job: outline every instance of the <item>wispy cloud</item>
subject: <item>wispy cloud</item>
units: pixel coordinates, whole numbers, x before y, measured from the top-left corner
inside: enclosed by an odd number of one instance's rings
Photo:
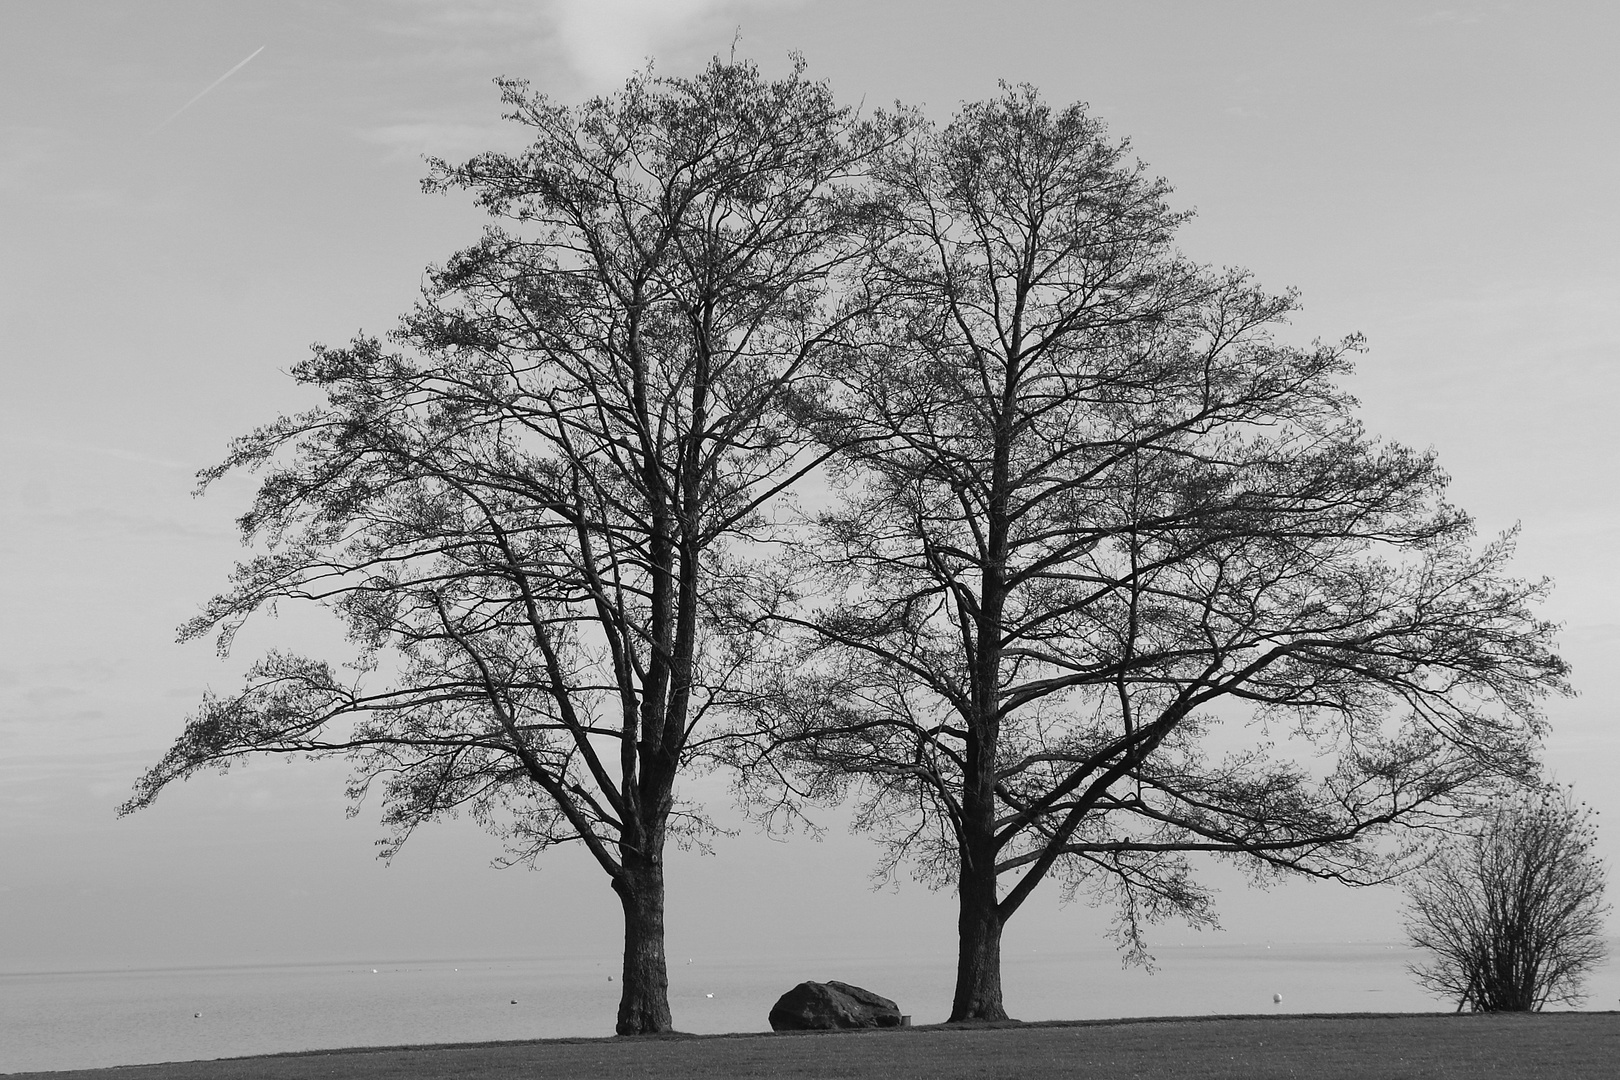
[[[436,52],[475,61],[492,71],[516,75],[533,74],[535,62],[556,64],[561,71],[535,80],[552,92],[584,90],[590,93],[611,90],[655,57],[668,70],[693,59],[684,54],[696,44],[711,52],[727,47],[739,25],[746,35],[749,12],[798,6],[812,0],[459,0],[453,5],[434,0],[401,0],[376,16],[390,33],[432,39]]]
[[[17,435],[8,433],[0,437],[0,441],[21,449],[42,451],[54,456],[64,453],[80,453],[157,467],[166,470],[196,471],[198,465],[169,458],[78,440],[53,439],[29,435]]]
[[[362,130],[359,136],[369,142],[386,147],[395,155],[403,157],[419,157],[426,154],[453,158],[498,146],[510,139],[507,124],[469,124],[450,121],[417,120],[377,126]]]
[[[1418,26],[1447,26],[1474,25],[1483,22],[1482,17],[1477,8],[1469,11],[1462,11],[1454,9],[1445,9],[1435,10],[1416,17],[1412,21]]]
[[[46,126],[0,125],[0,194],[14,188],[27,189],[31,198],[43,188],[50,189],[46,179],[53,167],[59,165],[73,145],[73,135],[66,130]]]
[[[154,129],[154,134],[166,127],[200,100],[244,67],[261,53],[268,46],[261,46],[238,63],[184,104]]]
[[[640,67],[663,47],[673,45],[697,31],[712,28],[718,16],[746,5],[738,0],[554,0],[550,16],[559,42],[570,63],[589,84],[603,85],[616,83]]]

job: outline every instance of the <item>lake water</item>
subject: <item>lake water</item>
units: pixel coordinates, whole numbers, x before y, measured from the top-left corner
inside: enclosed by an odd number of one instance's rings
[[[615,962],[605,958],[557,957],[543,959],[382,962],[0,975],[0,1072],[94,1067],[337,1047],[610,1035],[619,991]],[[1117,955],[1105,947],[1004,957],[1004,982],[1009,1013],[1025,1020],[1226,1013],[1435,1011],[1445,1006],[1420,991],[1405,969],[1412,956],[1404,947],[1387,943],[1220,945],[1156,946],[1159,970],[1121,969]],[[766,1015],[775,998],[801,979],[844,979],[893,998],[920,1023],[943,1021],[949,1011],[953,958],[825,956],[756,960],[671,957],[671,997],[676,1027],[693,1032],[768,1030]],[[1613,1008],[1620,981],[1613,964],[1589,984],[1593,1008]]]

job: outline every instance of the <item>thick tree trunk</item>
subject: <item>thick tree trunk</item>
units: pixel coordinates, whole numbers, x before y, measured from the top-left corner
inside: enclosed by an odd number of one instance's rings
[[[1002,922],[997,906],[995,875],[964,872],[959,885],[959,959],[955,994],[949,1022],[991,1021],[1008,1019],[1003,1003],[1001,976],[1001,952]]]
[[[1003,1003],[1001,976],[1002,913],[998,906],[995,773],[999,738],[998,692],[1001,682],[1002,617],[1006,598],[1009,474],[1012,437],[1005,408],[997,420],[986,531],[988,542],[980,567],[979,605],[972,624],[971,705],[968,716],[959,830],[959,950],[957,980],[950,1022],[996,1021],[1008,1019]],[[1008,364],[1004,406],[1014,395],[1016,365]]]
[[[621,997],[615,1033],[622,1036],[667,1032],[674,1029],[668,999],[668,980],[665,946],[664,912],[665,892],[661,858],[647,859],[627,855],[623,870],[612,883],[621,900],[625,926]]]

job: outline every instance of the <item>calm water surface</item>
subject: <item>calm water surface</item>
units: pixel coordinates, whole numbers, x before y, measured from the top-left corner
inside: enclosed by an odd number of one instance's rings
[[[161,1062],[347,1046],[610,1035],[618,996],[616,962],[599,958],[564,958],[365,963],[0,975],[0,1072]],[[1210,945],[1157,946],[1158,973],[1121,969],[1117,956],[1106,947],[1004,957],[1008,1012],[1024,1020],[1225,1013],[1376,1011],[1432,1011],[1443,1006],[1419,990],[1405,970],[1411,954],[1390,944]],[[953,979],[953,957],[823,957],[728,959],[671,957],[671,1003],[678,1029],[695,1032],[768,1030],[767,1014],[776,997],[801,979],[845,979],[893,998],[921,1024],[946,1019]],[[1590,986],[1613,1000],[1615,986]]]

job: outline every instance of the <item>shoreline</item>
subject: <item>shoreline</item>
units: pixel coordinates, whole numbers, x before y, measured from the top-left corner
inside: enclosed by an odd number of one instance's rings
[[[986,1064],[1018,1065],[1017,1076],[1036,1078],[1067,1076],[1076,1068],[1129,1068],[1143,1076],[1284,1076],[1306,1067],[1325,1079],[1396,1069],[1409,1076],[1467,1076],[1479,1066],[1515,1068],[1521,1076],[1610,1077],[1620,1054],[1620,1010],[1525,1013],[1383,1012],[1164,1016],[920,1025],[905,1028],[788,1032],[681,1033],[349,1047],[69,1070],[0,1074],[18,1080],[137,1080],[156,1077],[279,1080],[320,1076],[442,1078],[582,1078],[654,1075],[673,1077],[872,1075],[945,1077],[982,1075]]]

